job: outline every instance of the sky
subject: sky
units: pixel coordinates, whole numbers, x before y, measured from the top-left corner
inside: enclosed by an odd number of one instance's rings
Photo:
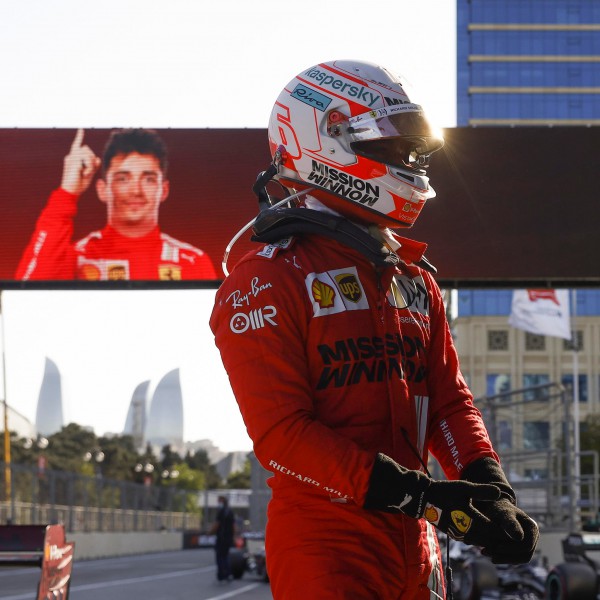
[[[351,58],[375,62],[404,76],[412,84],[432,121],[442,128],[456,125],[455,2],[444,0],[382,0],[371,6],[355,0],[299,0],[250,2],[246,0],[105,0],[99,3],[76,0],[23,0],[0,3],[0,128],[104,128],[137,126],[159,128],[265,128],[274,101],[285,84],[301,71],[322,61]],[[107,291],[10,291],[2,291],[3,398],[33,422],[46,356],[56,363],[62,375],[65,421],[92,427],[98,435],[122,432],[131,396],[138,383],[150,379],[152,390],[167,371],[180,369],[184,408],[184,441],[209,439],[223,451],[251,450],[251,445],[208,326],[215,290]]]

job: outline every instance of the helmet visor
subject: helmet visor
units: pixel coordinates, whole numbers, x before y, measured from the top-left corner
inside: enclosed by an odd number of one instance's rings
[[[403,104],[374,110],[349,118],[346,134],[352,149],[358,154],[384,164],[399,167],[419,168],[426,166],[428,156],[442,147],[444,142],[441,133],[434,130],[425,117],[422,108],[415,104]]]

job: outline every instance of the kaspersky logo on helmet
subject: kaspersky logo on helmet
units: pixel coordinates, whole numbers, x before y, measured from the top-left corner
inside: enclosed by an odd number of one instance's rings
[[[371,207],[379,200],[380,192],[379,186],[341,171],[327,166],[312,159],[312,168],[306,179],[314,185],[343,197]]]
[[[303,74],[318,86],[330,90],[336,95],[350,98],[360,102],[367,106],[372,107],[378,103],[382,104],[382,99],[380,94],[362,85],[358,85],[352,81],[326,71],[321,70],[317,68],[311,68]]]

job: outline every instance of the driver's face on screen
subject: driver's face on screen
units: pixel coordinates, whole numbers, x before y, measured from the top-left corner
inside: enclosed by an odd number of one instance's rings
[[[121,233],[133,237],[143,235],[153,229],[158,223],[159,205],[166,199],[169,189],[169,185],[160,168],[159,160],[155,156],[133,153],[126,155],[117,155],[112,160],[105,179],[99,179],[97,183],[97,189],[100,199],[107,204],[108,216],[108,223]]]

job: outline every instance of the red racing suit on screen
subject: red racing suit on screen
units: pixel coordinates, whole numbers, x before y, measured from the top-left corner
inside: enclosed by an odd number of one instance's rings
[[[22,256],[15,275],[16,280],[184,280],[217,279],[211,260],[203,251],[189,244],[177,240],[161,232],[158,227],[143,237],[135,238],[123,236],[109,225],[98,231],[93,232],[78,242],[73,243],[73,223],[77,210],[77,204],[79,197],[59,188],[53,192],[37,221],[35,230]]]
[[[307,235],[267,245],[241,259],[218,290],[210,324],[256,454],[262,465],[273,473],[266,536],[267,561],[274,598],[290,600],[346,598],[388,600],[445,597],[440,555],[434,528],[424,520],[362,509],[376,453],[381,451],[409,469],[419,469],[430,453],[436,457],[449,479],[459,478],[463,468],[477,458],[488,456],[497,460],[480,413],[460,372],[439,288],[429,273],[413,265],[377,268],[361,253],[325,236]]]

